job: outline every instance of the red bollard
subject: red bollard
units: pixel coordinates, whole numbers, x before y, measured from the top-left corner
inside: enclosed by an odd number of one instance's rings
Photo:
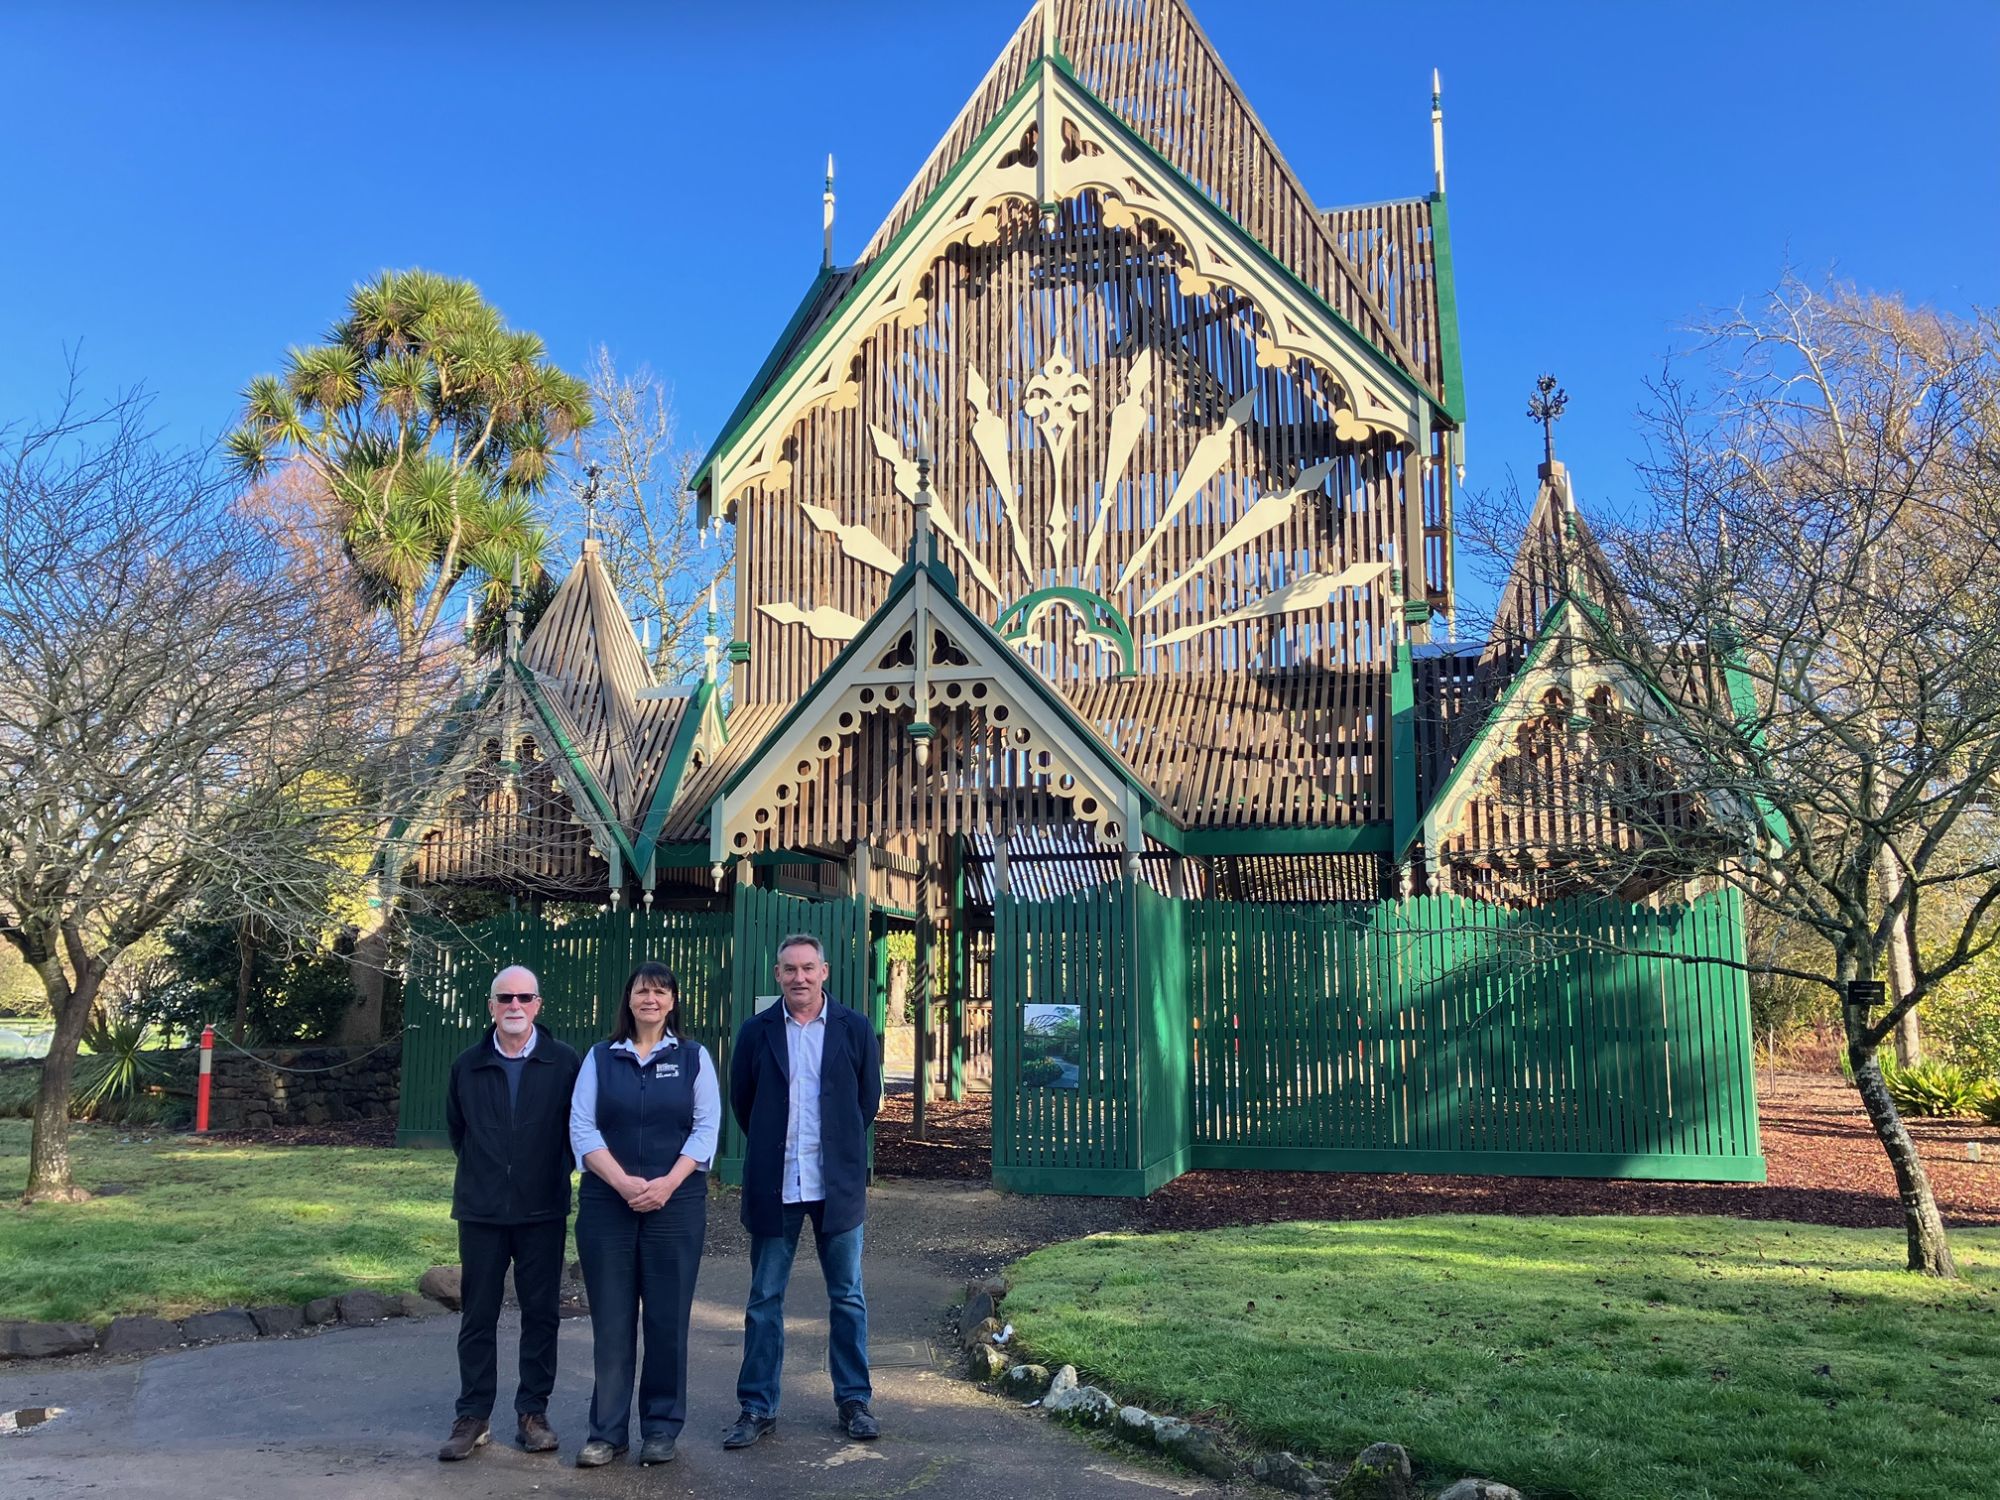
[[[212,1059],[214,1040],[213,1026],[205,1026],[201,1035],[198,1085],[196,1107],[195,1129],[199,1133],[207,1132],[209,1127]]]

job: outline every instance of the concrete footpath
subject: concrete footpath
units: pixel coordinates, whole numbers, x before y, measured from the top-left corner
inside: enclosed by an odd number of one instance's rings
[[[0,1411],[54,1404],[65,1414],[28,1432],[0,1437],[0,1497],[19,1500],[113,1494],[191,1500],[300,1497],[744,1495],[882,1500],[983,1491],[1028,1499],[1123,1500],[1211,1494],[1214,1485],[1116,1454],[952,1376],[946,1313],[963,1295],[956,1269],[1006,1237],[979,1228],[1024,1203],[982,1190],[913,1184],[880,1189],[872,1202],[866,1273],[879,1442],[852,1444],[837,1431],[825,1361],[825,1296],[809,1243],[802,1243],[790,1297],[784,1397],[777,1432],[750,1450],[725,1454],[718,1442],[732,1419],[748,1255],[730,1198],[714,1199],[691,1336],[689,1418],[676,1463],[641,1471],[627,1459],[598,1470],[576,1471],[591,1385],[589,1320],[565,1321],[551,1421],[562,1439],[561,1454],[530,1456],[511,1446],[514,1315],[502,1321],[502,1389],[493,1442],[464,1464],[437,1463],[456,1391],[456,1315],[196,1349],[119,1363],[81,1359],[0,1366]]]

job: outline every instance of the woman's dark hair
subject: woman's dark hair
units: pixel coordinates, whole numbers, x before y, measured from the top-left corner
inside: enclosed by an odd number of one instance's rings
[[[666,964],[646,960],[633,970],[626,983],[610,1037],[612,1041],[636,1041],[637,1030],[630,1003],[634,988],[643,980],[665,987],[673,997],[673,1004],[665,1019],[665,1033],[680,1039],[680,985],[676,975]]]

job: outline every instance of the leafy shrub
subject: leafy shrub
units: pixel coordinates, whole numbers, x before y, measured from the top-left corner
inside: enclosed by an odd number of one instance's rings
[[[86,1053],[77,1059],[70,1110],[73,1118],[134,1125],[172,1125],[184,1122],[191,1114],[196,1055],[193,1051],[161,1051],[150,1053],[139,1068],[147,1082],[122,1095],[110,1088],[98,1088],[103,1075],[116,1065],[112,1058]],[[0,1066],[0,1118],[31,1119],[42,1073],[38,1061]]]
[[[1929,1059],[1904,1068],[1885,1056],[1880,1060],[1885,1083],[1899,1111],[1907,1116],[1922,1118],[1961,1118],[1977,1115],[1991,1091],[1991,1083],[1954,1064]]]

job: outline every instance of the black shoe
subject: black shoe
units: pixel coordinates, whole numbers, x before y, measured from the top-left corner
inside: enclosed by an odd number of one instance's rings
[[[676,1440],[670,1437],[644,1439],[639,1450],[637,1461],[641,1466],[670,1463],[676,1458]]]
[[[774,1430],[776,1426],[775,1418],[746,1411],[742,1411],[736,1422],[725,1435],[722,1446],[726,1449],[736,1449],[747,1448]]]
[[[605,1440],[593,1439],[586,1442],[576,1457],[575,1463],[577,1468],[588,1468],[606,1465],[627,1451],[627,1445],[615,1445]]]
[[[879,1438],[880,1433],[879,1425],[866,1400],[850,1400],[839,1404],[839,1424],[847,1437],[854,1440],[869,1441]]]
[[[517,1443],[522,1450],[531,1453],[554,1452],[559,1448],[559,1440],[548,1423],[544,1413],[526,1413],[518,1417]]]
[[[469,1416],[456,1418],[450,1436],[438,1451],[438,1460],[448,1462],[465,1460],[478,1448],[490,1440],[490,1428],[487,1419]]]

